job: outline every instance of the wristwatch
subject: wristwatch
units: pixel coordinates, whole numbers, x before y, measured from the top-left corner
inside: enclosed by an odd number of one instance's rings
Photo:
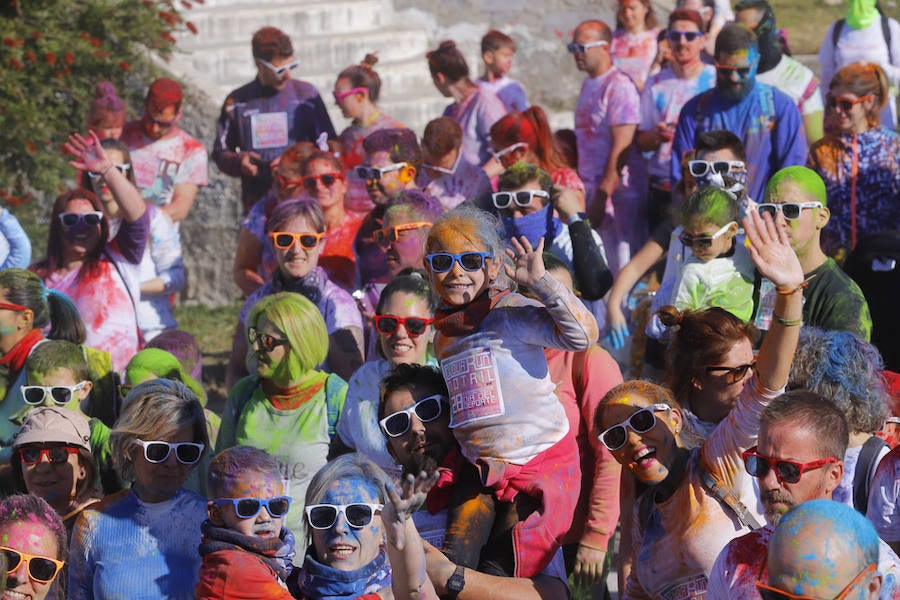
[[[459,592],[463,590],[465,585],[464,570],[464,566],[457,566],[452,576],[451,575],[446,584],[447,592],[446,598],[453,600],[458,596]]]

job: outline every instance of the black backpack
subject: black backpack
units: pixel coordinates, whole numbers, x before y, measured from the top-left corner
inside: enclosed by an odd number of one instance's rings
[[[848,256],[843,269],[859,286],[866,298],[873,321],[872,343],[880,350],[886,369],[900,373],[900,313],[897,309],[897,292],[900,288],[900,231],[894,230],[865,235],[860,238],[855,248]]]

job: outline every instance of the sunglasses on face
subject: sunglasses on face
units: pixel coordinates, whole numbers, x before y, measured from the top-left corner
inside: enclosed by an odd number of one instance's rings
[[[582,44],[573,42],[567,44],[567,51],[572,54],[584,54],[588,50],[594,47],[605,46],[609,46],[608,42],[601,40]]]
[[[756,588],[763,600],[820,600],[807,596],[799,595],[788,592],[772,587],[761,581],[756,581]],[[845,600],[853,589],[859,584],[868,573],[873,572],[877,569],[877,564],[871,564],[866,567],[836,596],[834,600]]]
[[[740,67],[716,63],[716,68],[719,73],[727,75],[730,77],[732,73],[736,72],[740,79],[747,78],[754,66],[744,66]]]
[[[516,150],[521,148],[528,149],[528,144],[524,142],[517,142],[498,151],[492,153],[496,160],[502,161],[503,157]]]
[[[432,318],[410,317],[401,317],[386,315],[374,315],[375,329],[380,333],[387,335],[395,333],[402,324],[410,337],[417,337],[423,334],[427,328],[435,320]]]
[[[343,174],[339,173],[325,173],[327,174],[315,175],[310,175],[306,176],[301,179],[303,187],[310,192],[317,190],[319,180],[326,187],[331,187],[338,179],[343,180]]]
[[[423,168],[438,172],[447,175],[451,175],[451,176],[455,174],[461,161],[462,156],[461,152],[458,152],[457,157],[454,163],[450,169],[440,166],[431,164],[423,163]]]
[[[333,91],[333,96],[337,104],[342,104],[345,98],[351,95],[358,93],[364,93],[368,91],[368,89],[364,87],[356,87],[344,92]]]
[[[540,190],[523,190],[515,192],[506,192],[504,191],[492,193],[492,197],[493,203],[496,208],[501,210],[510,207],[513,202],[520,207],[526,207],[531,205],[535,197],[542,198],[547,201],[550,196],[546,191]]]
[[[793,203],[790,202],[781,204],[769,203],[762,203],[757,205],[758,212],[761,216],[767,213],[771,216],[773,220],[778,212],[782,213],[787,220],[795,220],[799,218],[803,209],[821,208],[822,204],[819,202]]]
[[[677,43],[681,40],[685,40],[688,42],[692,42],[703,35],[700,31],[681,31],[669,30],[666,35],[668,40],[672,43]]]
[[[235,513],[239,518],[244,519],[255,518],[264,506],[271,517],[276,518],[285,516],[289,510],[292,498],[288,496],[279,496],[268,499],[250,498],[221,498],[214,500],[214,504],[230,504],[234,507]]]
[[[755,360],[752,363],[740,365],[732,368],[731,367],[719,366],[706,367],[707,373],[723,372],[727,382],[730,384],[734,384],[743,379],[750,370],[755,370],[757,364]]]
[[[59,214],[60,221],[64,227],[69,228],[74,227],[80,223],[83,223],[88,226],[96,226],[100,224],[103,219],[103,213],[99,211],[90,211],[92,212],[80,213],[76,213],[68,212]]]
[[[275,176],[276,180],[282,189],[287,189],[299,186],[304,185],[304,178],[294,179],[290,179],[286,176],[280,173],[276,173]]]
[[[21,460],[24,465],[33,465],[40,462],[45,455],[49,463],[54,464],[59,464],[67,462],[69,454],[78,454],[79,449],[71,446],[56,446],[54,447],[24,447],[19,449],[19,453]]]
[[[0,309],[5,310],[9,310],[18,312],[19,311],[31,310],[29,308],[24,306],[12,303],[4,302],[0,302]]]
[[[281,66],[276,66],[262,59],[256,58],[257,61],[268,69],[277,77],[282,77],[288,72],[297,68],[300,64],[295,60]]]
[[[169,120],[163,120],[157,118],[145,111],[143,114],[143,119],[163,128],[170,127],[176,124],[179,118],[177,115],[173,118]]]
[[[283,232],[270,232],[269,235],[275,247],[280,250],[289,250],[295,243],[299,243],[300,247],[305,250],[312,250],[317,247],[321,239],[325,237],[325,232],[318,233],[308,232],[303,233]]]
[[[27,404],[34,405],[40,405],[44,403],[45,399],[49,396],[54,403],[58,405],[64,405],[69,403],[72,399],[76,392],[84,388],[87,383],[85,380],[73,386],[58,385],[54,386],[22,386],[20,389],[24,400]]]
[[[29,554],[10,548],[4,546],[0,546],[0,551],[4,556],[7,568],[7,572],[11,574],[17,570],[23,561],[27,564],[29,577],[33,580],[42,583],[48,583],[54,580],[58,573],[65,564],[65,561],[61,561],[53,558]]]
[[[714,241],[726,233],[736,223],[732,221],[721,228],[711,235],[703,235],[693,236],[683,231],[679,236],[679,241],[685,246],[691,248],[695,247],[699,249],[707,249],[711,247]]]
[[[380,246],[385,249],[389,247],[391,243],[398,241],[400,231],[413,230],[432,226],[432,222],[413,222],[375,230],[372,235],[375,242]]]
[[[124,175],[126,175],[131,166],[130,163],[126,163],[116,164],[114,163],[114,167],[118,170]],[[98,182],[103,176],[102,174],[98,172],[88,171],[87,173],[91,182],[94,183]]]
[[[721,174],[729,174],[735,171],[741,171],[745,170],[745,163],[742,161],[719,161],[691,160],[688,164],[691,175],[695,177],[702,177],[706,175],[710,172]]]
[[[359,178],[367,181],[378,180],[386,173],[398,170],[409,165],[405,162],[401,162],[399,163],[394,163],[381,168],[363,165],[355,166],[355,173]]]
[[[605,430],[598,436],[600,440],[611,452],[621,448],[626,444],[628,436],[626,427],[638,433],[645,433],[651,430],[655,426],[656,422],[655,411],[671,410],[669,404],[659,403],[639,410],[631,415],[623,421]]]
[[[399,437],[406,433],[411,428],[411,416],[413,412],[422,423],[434,421],[442,414],[442,403],[447,399],[441,395],[434,395],[425,398],[405,409],[391,414],[380,420],[379,425],[386,435],[393,437]]]
[[[187,465],[192,465],[199,461],[205,446],[201,443],[182,442],[178,443],[173,443],[162,441],[155,441],[133,440],[133,444],[141,446],[144,452],[144,456],[147,461],[154,464],[165,463],[174,448],[176,459],[181,463]]]
[[[826,95],[826,103],[827,107],[832,109],[837,108],[846,113],[850,112],[855,105],[862,103],[871,97],[871,95],[866,95],[855,99],[847,98],[836,98],[830,95]]]
[[[351,527],[358,529],[368,526],[372,521],[374,515],[382,510],[383,504],[353,503],[345,505],[321,504],[306,506],[305,511],[311,527],[322,530],[329,529],[336,523],[339,514],[343,514]]]
[[[758,447],[754,446],[741,454],[747,473],[756,478],[764,478],[770,469],[774,470],[777,480],[781,483],[797,483],[805,471],[817,469],[829,464],[840,462],[837,458],[832,457],[824,459],[820,459],[804,463],[783,459],[776,459],[758,454],[757,451]]]
[[[437,253],[429,254],[425,257],[428,262],[430,269],[435,273],[445,273],[452,269],[454,262],[456,262],[466,271],[476,271],[481,270],[484,266],[485,259],[492,257],[492,254],[487,252],[468,252],[460,254],[442,253]]]
[[[247,331],[248,339],[251,346],[258,344],[267,352],[272,352],[278,345],[289,345],[289,340],[285,338],[279,338],[267,333],[260,333],[255,327],[250,327]]]

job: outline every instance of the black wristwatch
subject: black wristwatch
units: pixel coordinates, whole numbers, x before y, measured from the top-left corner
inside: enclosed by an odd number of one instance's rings
[[[446,599],[453,600],[458,596],[459,592],[463,590],[465,585],[464,570],[464,566],[457,566],[453,574],[447,581],[446,586],[448,594],[447,592]]]

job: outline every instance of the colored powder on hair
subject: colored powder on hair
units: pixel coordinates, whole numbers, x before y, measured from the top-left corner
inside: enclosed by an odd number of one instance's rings
[[[803,199],[789,198],[780,198],[779,193],[780,188],[783,183],[792,182],[797,185],[814,200],[821,202],[823,206],[827,206],[827,194],[824,182],[820,176],[813,170],[803,166],[789,166],[778,171],[770,178],[765,191],[765,201],[769,203],[774,197],[784,201],[801,202]]]

